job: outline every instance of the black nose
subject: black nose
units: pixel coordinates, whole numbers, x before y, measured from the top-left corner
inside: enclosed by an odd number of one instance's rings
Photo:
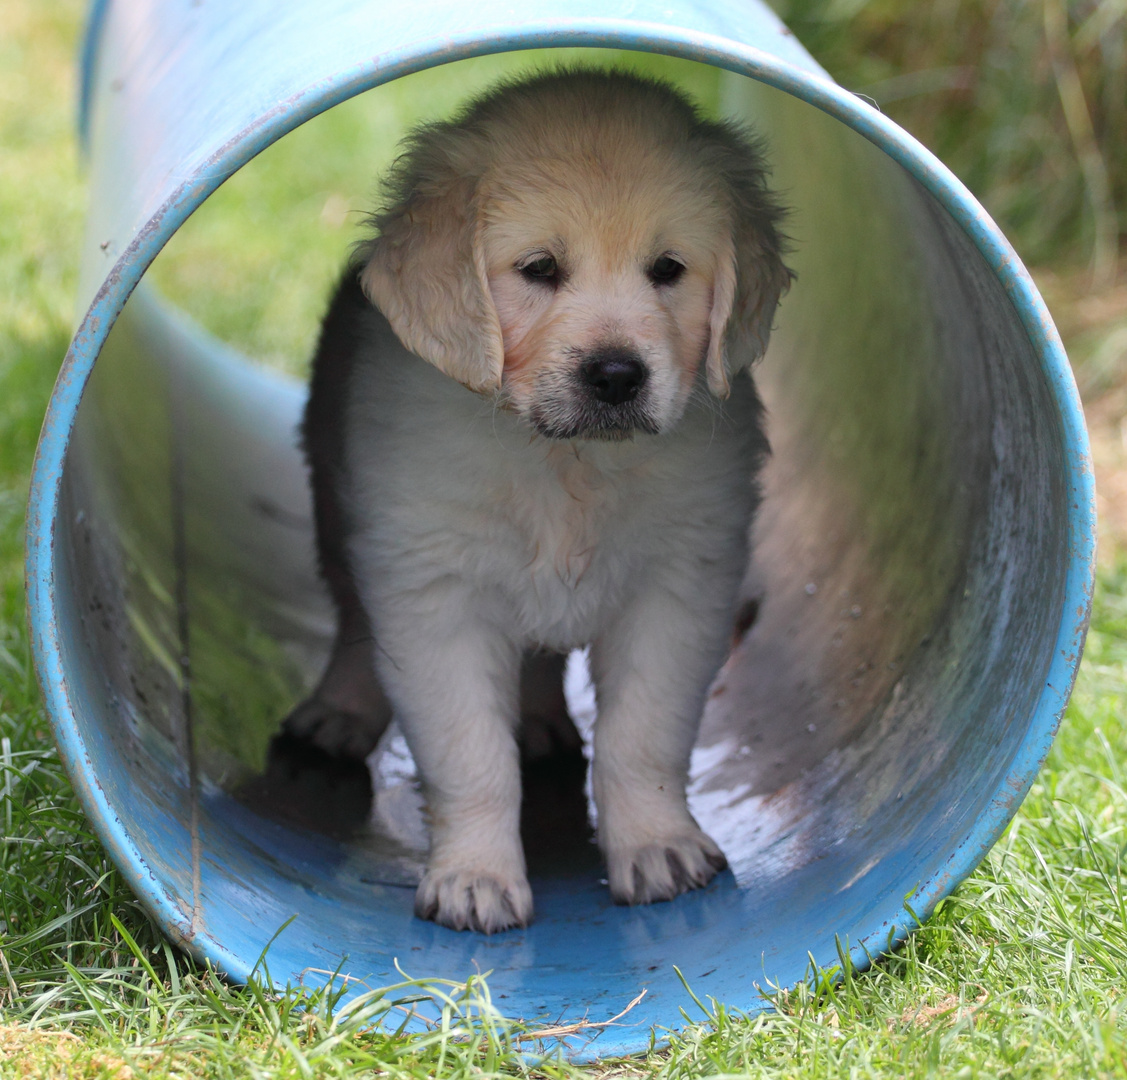
[[[620,349],[598,351],[585,360],[580,371],[582,379],[590,388],[595,398],[610,405],[619,405],[634,399],[648,377],[648,370],[640,358],[633,352]]]

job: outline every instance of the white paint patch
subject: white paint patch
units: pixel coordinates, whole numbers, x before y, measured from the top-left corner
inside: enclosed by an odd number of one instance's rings
[[[376,831],[387,836],[408,850],[425,854],[429,847],[429,838],[424,811],[424,802],[419,783],[416,766],[398,724],[394,720],[377,747],[369,756],[367,762],[373,785],[373,800],[370,822]]]
[[[846,891],[865,876],[881,862],[880,857],[873,857],[860,867],[857,872],[846,881],[837,891],[839,893]]]
[[[593,731],[597,715],[597,705],[595,689],[591,678],[589,664],[589,650],[585,648],[572,651],[569,655],[565,670],[564,683],[564,691],[570,715],[584,741],[585,748],[589,748],[593,737]]]

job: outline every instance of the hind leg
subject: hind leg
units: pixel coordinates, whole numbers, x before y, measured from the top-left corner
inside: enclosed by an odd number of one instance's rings
[[[375,747],[391,720],[392,709],[375,675],[374,658],[374,642],[366,615],[358,604],[342,612],[337,637],[327,669],[313,693],[291,712],[284,722],[283,729],[287,735],[309,742],[335,757],[363,760]]]
[[[329,664],[315,691],[284,720],[284,734],[313,745],[338,758],[361,760],[372,751],[391,720],[391,708],[375,673],[374,642],[369,620],[353,579],[348,549],[349,525],[345,422],[353,370],[365,341],[364,321],[371,308],[359,285],[354,267],[345,272],[324,321],[313,364],[309,395],[300,432],[310,472],[318,563],[337,610],[338,629]]]
[[[574,753],[582,748],[582,740],[570,716],[564,691],[564,675],[567,659],[566,654],[540,650],[531,650],[523,655],[520,679],[520,711],[521,721],[518,738],[522,760],[527,763]]]

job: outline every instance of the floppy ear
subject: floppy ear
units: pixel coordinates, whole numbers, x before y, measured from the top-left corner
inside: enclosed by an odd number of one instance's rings
[[[709,345],[706,357],[706,373],[709,389],[720,399],[729,396],[731,376],[760,358],[766,351],[778,302],[789,286],[793,275],[781,260],[777,235],[773,231],[766,241],[753,235],[741,237],[718,254],[718,262],[714,278]]]
[[[726,183],[731,226],[730,240],[718,254],[713,289],[709,347],[706,357],[706,376],[711,391],[720,398],[728,396],[731,376],[760,358],[766,352],[777,304],[794,277],[782,260],[787,241],[778,228],[786,214],[768,187],[764,142],[735,124],[699,124],[706,141],[699,157]]]
[[[500,388],[504,357],[500,324],[487,284],[474,179],[457,170],[451,155],[443,153],[437,132],[424,129],[413,138],[411,148],[397,165],[387,186],[391,198],[389,207],[371,218],[380,235],[359,249],[363,264],[359,279],[368,298],[382,312],[405,347],[473,391],[490,392]]]

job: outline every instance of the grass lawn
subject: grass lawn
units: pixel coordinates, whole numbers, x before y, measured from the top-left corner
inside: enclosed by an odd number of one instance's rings
[[[579,1069],[557,1060],[535,1062],[520,1025],[503,1019],[489,1004],[487,983],[461,987],[404,985],[342,1015],[330,999],[231,986],[172,950],[147,918],[91,833],[60,768],[32,672],[24,614],[22,517],[35,442],[57,368],[69,340],[85,196],[72,133],[75,49],[83,5],[76,0],[0,0],[0,829],[0,1077],[461,1076],[465,1075],[700,1076],[1127,1076],[1127,898],[1122,871],[1127,841],[1126,733],[1122,710],[1127,688],[1127,561],[1111,543],[1105,545],[1091,632],[1076,692],[1047,765],[1004,838],[978,869],[896,955],[839,983],[823,978],[778,999],[776,1009],[751,1020],[710,1000],[693,1006],[667,1046],[642,1057]],[[226,337],[291,368],[298,364],[321,301],[264,287],[256,307],[228,310],[223,279],[203,271],[221,217],[199,215],[160,265],[159,282]],[[311,253],[309,279],[328,281],[348,241],[348,202],[340,192],[313,187],[307,193],[321,208],[301,240]],[[1125,318],[1116,301],[1102,317],[1073,302],[1068,274],[1047,275],[1064,324],[1094,342],[1108,321]],[[402,1003],[422,991],[441,996],[449,1019],[447,1027],[416,1038],[396,1035]],[[377,121],[357,106],[330,121],[359,139]],[[216,197],[215,213],[252,214],[244,190],[234,185]],[[295,171],[308,154],[295,142],[275,149]],[[1101,392],[1118,382],[1104,370]],[[261,267],[264,252],[246,255]]]

